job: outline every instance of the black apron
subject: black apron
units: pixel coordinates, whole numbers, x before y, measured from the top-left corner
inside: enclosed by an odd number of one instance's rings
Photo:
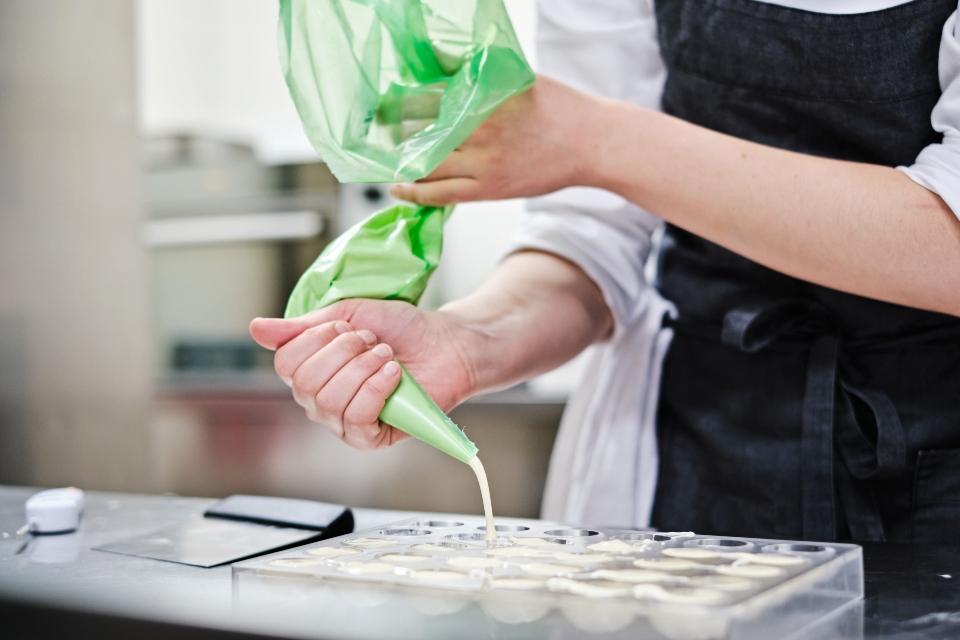
[[[660,470],[651,523],[662,530],[690,530],[712,534],[816,540],[844,539],[931,542],[960,538],[960,319],[844,293],[780,274],[676,227],[667,226],[659,257],[658,289],[678,307],[674,339],[664,365],[658,419]],[[957,6],[957,0],[920,0],[878,12],[850,15],[817,14],[748,0],[656,0],[660,48],[668,73],[663,95],[663,111],[696,124],[758,143],[819,156],[893,166],[912,163],[922,148],[941,139],[930,125],[930,114],[941,93],[938,81],[938,55],[943,24]]]

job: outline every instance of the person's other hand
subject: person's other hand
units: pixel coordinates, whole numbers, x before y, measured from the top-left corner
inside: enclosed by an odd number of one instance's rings
[[[378,416],[387,398],[399,384],[401,370],[394,358],[401,362],[445,412],[469,396],[473,387],[473,375],[464,356],[464,343],[470,332],[455,317],[439,312],[424,312],[404,302],[352,299],[342,301],[295,319],[256,318],[250,325],[251,336],[261,345],[275,351],[275,368],[311,420],[322,423],[346,443],[359,449],[374,449],[389,446],[410,436],[380,421]]]
[[[442,206],[466,201],[493,200],[542,195],[567,186],[582,184],[593,162],[589,156],[597,150],[597,141],[585,140],[584,125],[597,116],[598,100],[541,75],[529,90],[507,100],[477,128],[475,132],[428,176],[416,182],[395,185],[391,192],[394,197],[424,205]]]

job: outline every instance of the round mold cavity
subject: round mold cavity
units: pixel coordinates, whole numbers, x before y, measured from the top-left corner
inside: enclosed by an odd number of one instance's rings
[[[648,540],[660,543],[665,543],[673,540],[673,536],[655,533],[629,533],[625,534],[618,534],[609,537],[612,539],[627,541],[643,541]]]
[[[564,538],[583,537],[587,537],[599,535],[599,532],[586,529],[555,529],[543,532],[545,536]]]
[[[786,571],[777,567],[758,564],[744,564],[742,565],[723,565],[716,568],[717,573],[725,576],[740,577],[748,579],[763,580],[771,580],[783,577]]]
[[[425,569],[412,571],[409,575],[412,579],[423,582],[440,583],[455,583],[465,581],[469,579],[469,574],[461,571],[456,571],[448,569],[435,569]]]
[[[465,549],[469,547],[464,543],[447,540],[438,541],[423,543],[415,546],[414,549],[421,551],[453,551]]]
[[[584,568],[580,566],[545,562],[540,564],[535,562],[521,565],[521,568],[525,573],[538,576],[548,577],[574,574],[584,572]]]
[[[495,525],[494,529],[498,532],[507,533],[513,533],[526,531],[530,530],[530,527],[519,525]],[[486,525],[482,525],[476,528],[481,531],[486,531]]]
[[[743,540],[732,538],[705,538],[701,539],[691,540],[684,543],[684,547],[710,549],[718,551],[737,551],[742,552],[754,550],[754,544]]]
[[[453,528],[463,526],[463,522],[443,520],[425,520],[414,523],[414,526],[434,529]]]
[[[433,532],[427,529],[400,528],[391,528],[380,531],[381,535],[400,537],[417,537],[429,535]]]
[[[738,576],[716,575],[699,575],[688,578],[687,584],[691,587],[712,589],[720,591],[724,591],[739,592],[752,590],[758,587],[758,583],[754,580]]]
[[[424,553],[402,552],[386,552],[377,555],[376,559],[382,562],[397,564],[414,564],[429,561],[432,556]]]
[[[642,558],[633,561],[633,566],[643,569],[649,569],[657,571],[663,571],[676,574],[683,573],[696,569],[697,565],[695,561],[688,559],[664,557],[666,558]]]
[[[781,553],[791,555],[799,555],[807,557],[825,557],[833,555],[835,551],[833,548],[822,545],[798,543],[780,543],[763,546],[761,551],[768,553]]]
[[[481,533],[461,533],[459,534],[452,534],[444,537],[449,540],[474,541],[485,541],[485,536]]]
[[[312,558],[295,557],[291,558],[282,558],[269,561],[267,564],[271,566],[296,568],[314,566],[319,565],[323,563],[323,559],[319,558]]]

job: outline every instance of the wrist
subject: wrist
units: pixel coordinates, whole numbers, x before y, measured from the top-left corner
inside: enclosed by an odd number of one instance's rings
[[[450,343],[462,364],[468,382],[457,402],[462,402],[474,396],[502,388],[507,364],[507,356],[503,353],[511,350],[503,344],[503,339],[498,340],[492,319],[481,314],[483,309],[476,309],[468,297],[463,299],[450,302],[434,312],[444,318],[444,322],[451,328]]]
[[[659,113],[624,101],[594,97],[591,117],[584,119],[582,130],[584,139],[580,146],[583,150],[582,185],[606,190],[636,202],[639,193],[645,191],[644,182],[650,172],[647,157],[655,145],[656,126],[654,120]]]

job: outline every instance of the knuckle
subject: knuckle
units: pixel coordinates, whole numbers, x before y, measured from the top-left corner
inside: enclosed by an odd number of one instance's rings
[[[311,388],[312,384],[307,373],[301,369],[294,373],[291,379],[291,386],[295,394],[309,395],[313,395]]]
[[[368,344],[355,332],[350,332],[342,335],[340,338],[346,350],[354,355],[358,355],[366,351]]]
[[[274,368],[278,375],[283,378],[290,378],[292,373],[290,370],[291,368],[286,359],[279,350],[274,356]]]
[[[315,402],[317,413],[322,416],[336,416],[342,414],[342,407],[338,401],[327,394],[321,393],[317,395]]]
[[[306,332],[312,340],[319,340],[320,342],[324,342],[330,331],[333,323],[323,323],[309,328]]]

